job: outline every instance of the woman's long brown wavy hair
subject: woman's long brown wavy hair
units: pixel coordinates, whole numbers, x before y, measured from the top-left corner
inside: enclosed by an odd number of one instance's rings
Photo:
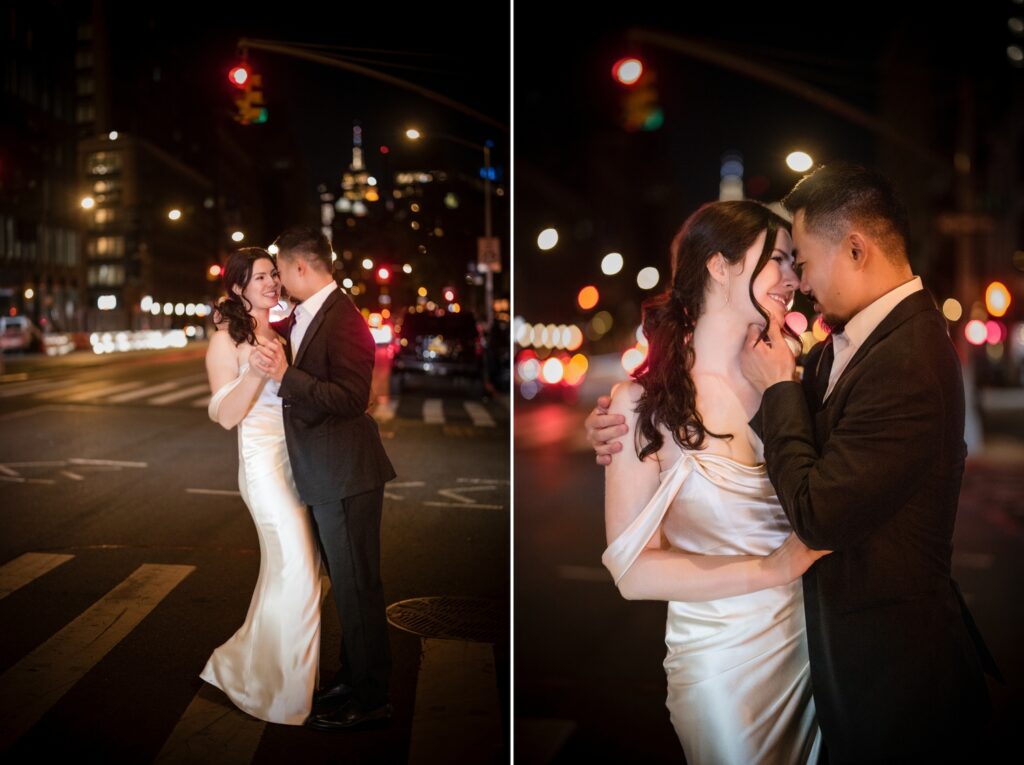
[[[243,343],[256,344],[256,319],[249,313],[253,306],[243,295],[237,294],[231,288],[235,285],[244,290],[251,280],[254,263],[258,260],[263,259],[271,260],[276,269],[276,259],[267,251],[258,247],[246,247],[236,251],[229,256],[223,270],[223,285],[227,296],[221,298],[216,306],[213,322],[219,327],[225,326],[235,345]]]
[[[750,280],[750,301],[766,321],[765,338],[771,318],[753,296],[753,282],[772,256],[779,228],[790,230],[790,224],[761,203],[750,201],[724,201],[705,204],[686,220],[671,244],[672,264],[671,284],[665,291],[644,302],[642,326],[649,345],[646,359],[634,370],[632,378],[644,388],[636,408],[639,418],[639,427],[635,437],[637,453],[641,459],[660,450],[664,442],[659,426],[664,425],[679,446],[693,450],[703,449],[706,437],[733,438],[730,434],[717,434],[707,430],[696,407],[696,388],[691,373],[695,359],[692,339],[696,322],[703,312],[710,276],[706,264],[718,252],[732,265],[740,263],[761,232],[766,231],[765,243]]]

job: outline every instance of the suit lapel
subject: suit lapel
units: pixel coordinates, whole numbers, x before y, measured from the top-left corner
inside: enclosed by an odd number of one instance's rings
[[[934,300],[928,290],[921,290],[910,295],[898,304],[881,322],[858,349],[839,377],[828,400],[834,400],[836,390],[854,367],[863,360],[874,346],[898,327],[919,313],[930,310],[937,310]]]
[[[340,290],[335,289],[327,298],[319,310],[313,318],[303,337],[301,346],[296,350],[293,365],[299,366],[306,350],[309,346],[313,338],[323,323],[326,313],[331,309],[338,299],[340,295]]]

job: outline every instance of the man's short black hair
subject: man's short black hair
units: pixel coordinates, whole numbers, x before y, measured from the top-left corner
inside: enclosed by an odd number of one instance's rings
[[[290,260],[300,257],[327,273],[332,273],[333,269],[332,252],[332,247],[326,236],[318,229],[306,226],[294,226],[286,229],[277,239],[275,243],[278,249],[278,257]]]
[[[850,162],[834,162],[821,167],[799,181],[781,202],[792,214],[803,210],[804,226],[810,232],[836,242],[853,227],[859,227],[882,244],[889,259],[895,263],[908,262],[909,221],[906,209],[890,180],[881,174]]]

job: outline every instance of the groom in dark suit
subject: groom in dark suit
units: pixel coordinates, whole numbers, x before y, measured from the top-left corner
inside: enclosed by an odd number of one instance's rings
[[[278,328],[285,339],[285,351],[276,345],[257,348],[252,357],[279,385],[288,453],[297,491],[312,513],[342,626],[341,669],[328,688],[318,692],[307,726],[328,730],[352,728],[390,718],[389,690],[390,652],[380,567],[380,532],[384,485],[396,475],[383,447],[375,420],[367,413],[376,345],[360,312],[334,281],[331,244],[317,229],[296,227],[286,230],[277,240],[279,277],[292,298],[301,301],[285,325]]]
[[[830,762],[933,761],[977,757],[990,707],[982,667],[998,675],[950,572],[954,525],[966,453],[964,438],[965,403],[960,365],[944,319],[907,260],[907,212],[886,178],[853,164],[837,163],[819,169],[799,183],[783,202],[793,214],[794,267],[801,280],[800,287],[833,330],[828,341],[811,350],[802,384],[793,382],[794,359],[776,327],[765,344],[752,326],[741,360],[744,375],[763,393],[759,422],[769,476],[795,532],[811,548],[834,550],[804,574],[803,582],[813,694]]]

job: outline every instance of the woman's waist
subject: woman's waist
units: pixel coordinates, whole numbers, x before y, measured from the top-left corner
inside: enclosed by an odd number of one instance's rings
[[[710,639],[721,639],[729,635],[750,635],[751,630],[760,631],[773,624],[787,621],[797,617],[803,622],[803,598],[801,582],[797,581],[734,596],[703,601],[672,601],[668,602],[666,636],[679,643],[697,643]]]
[[[802,590],[799,580],[791,583],[733,597],[700,602],[669,602],[665,638],[668,653],[665,660],[666,668],[688,664],[703,656],[712,657],[714,666],[735,665],[750,658],[789,646],[799,646],[803,651],[806,641]]]

